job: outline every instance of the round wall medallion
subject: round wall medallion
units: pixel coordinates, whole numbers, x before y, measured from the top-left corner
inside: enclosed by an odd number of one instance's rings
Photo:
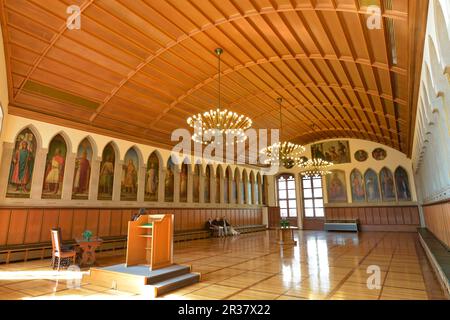
[[[366,161],[368,158],[368,153],[364,150],[359,150],[355,152],[354,157],[357,161],[362,162]]]
[[[385,150],[381,148],[375,148],[372,153],[372,157],[376,160],[384,160],[386,158],[387,154]]]

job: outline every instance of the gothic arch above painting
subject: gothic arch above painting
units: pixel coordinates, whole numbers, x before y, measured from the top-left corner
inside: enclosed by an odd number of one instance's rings
[[[201,169],[201,164],[195,164],[194,168],[193,179],[193,202],[195,203],[199,203],[200,201],[200,189]]]
[[[395,189],[394,184],[394,179],[392,173],[389,169],[385,167],[380,172],[380,181],[382,197],[383,201],[395,201],[396,199]]]
[[[11,198],[30,198],[30,193],[33,173],[36,154],[37,144],[36,138],[33,132],[29,128],[25,128],[16,137],[14,149],[11,161],[6,197]]]
[[[186,163],[187,159],[182,163],[181,167],[180,176],[180,202],[187,202],[188,186],[188,179],[189,165]]]
[[[112,200],[114,180],[116,153],[113,143],[109,143],[104,149],[102,155],[102,160],[100,166],[99,176],[98,199],[101,200]]]
[[[345,176],[345,171],[341,170],[333,170],[330,174],[326,176],[327,187],[328,201],[330,203],[346,203],[347,201],[346,183]]]
[[[45,199],[61,199],[63,185],[63,181],[66,163],[67,148],[67,144],[62,135],[58,134],[51,141],[49,145],[46,161],[43,183],[42,198]]]
[[[363,202],[367,199],[365,198],[364,181],[362,175],[360,171],[356,169],[353,169],[350,175],[350,180],[352,196],[352,201],[355,202]]]
[[[398,167],[395,171],[395,182],[397,193],[398,201],[411,201],[411,195],[410,186],[409,182],[408,175],[405,169],[401,167]]]
[[[365,172],[364,176],[365,190],[366,198],[368,202],[379,202],[380,200],[380,192],[378,180],[378,177],[375,171],[371,169],[369,169]]]
[[[155,151],[149,157],[147,162],[146,173],[145,188],[145,192],[144,201],[158,201],[158,189],[159,183],[160,161]]]
[[[170,157],[167,162],[167,166],[166,170],[165,179],[164,198],[165,202],[173,202],[174,200],[174,175],[176,171],[176,166],[172,159],[172,157]]]
[[[91,174],[91,169],[93,157],[94,156],[93,149],[91,143],[88,138],[84,138],[80,143],[77,150],[77,153],[75,162],[74,177],[72,193],[72,199],[88,199],[89,193],[89,186]]]
[[[122,167],[121,186],[121,201],[136,201],[137,199],[138,184],[139,162],[139,156],[134,148],[130,148],[125,155],[124,160]]]

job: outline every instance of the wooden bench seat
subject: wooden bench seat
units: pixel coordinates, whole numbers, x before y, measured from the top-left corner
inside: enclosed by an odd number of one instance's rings
[[[420,241],[431,263],[444,290],[446,292],[447,298],[450,298],[450,248],[443,243],[430,231],[426,228],[418,228],[418,232]]]
[[[326,219],[324,223],[324,230],[327,231],[354,231],[358,232],[359,228],[359,223],[358,219]]]

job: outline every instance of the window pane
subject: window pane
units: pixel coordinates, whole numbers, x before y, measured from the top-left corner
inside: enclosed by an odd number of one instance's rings
[[[322,188],[316,188],[318,189],[314,189],[314,196],[317,198],[322,198],[323,196]]]
[[[318,188],[322,186],[322,182],[320,177],[319,179],[314,179],[313,182],[313,186],[316,188]]]
[[[292,209],[294,208],[295,210],[296,206],[296,200],[289,200],[289,208]]]
[[[303,188],[311,188],[311,181],[308,177],[307,179],[303,180]]]
[[[280,208],[287,208],[287,201],[283,200],[285,201],[280,201],[279,204],[280,204]]]
[[[314,209],[305,209],[305,216],[308,217],[314,217]]]
[[[297,198],[296,197],[296,193],[295,190],[288,190],[288,198],[293,199]]]
[[[295,189],[295,181],[293,180],[289,180],[291,181],[288,181],[287,185],[288,189]]]
[[[314,202],[316,208],[321,207],[323,207],[323,199],[315,199]]]
[[[304,189],[303,195],[304,193],[304,198],[311,198],[312,196],[312,189]]]
[[[312,208],[313,206],[313,200],[306,200],[305,198],[305,208]]]
[[[279,199],[286,199],[287,197],[287,191],[285,190],[279,190]]]
[[[324,209],[322,208],[316,208],[315,213],[316,213],[316,217],[324,217]]]
[[[286,209],[282,209],[281,208],[280,213],[282,217],[287,217],[288,210]]]
[[[285,190],[286,188],[286,184],[284,178],[283,180],[279,180],[278,183],[278,189],[281,190]]]
[[[289,209],[289,216],[292,217],[296,217],[297,215],[297,210],[295,209]]]

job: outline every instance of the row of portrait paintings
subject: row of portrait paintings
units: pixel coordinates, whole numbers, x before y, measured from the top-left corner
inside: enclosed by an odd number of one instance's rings
[[[353,202],[406,201],[411,201],[411,191],[407,172],[404,168],[398,167],[393,174],[388,168],[383,168],[378,175],[374,170],[368,169],[363,175],[359,170],[355,169],[350,173],[351,194]],[[333,170],[331,174],[326,177],[328,197],[328,203],[344,203],[348,202],[347,195],[345,172],[341,170]]]
[[[36,137],[30,129],[26,128],[17,136],[11,161],[6,196],[10,198],[29,198],[36,156]],[[67,154],[67,145],[63,137],[58,134],[50,142],[47,154],[42,192],[42,198],[49,199],[61,199]],[[89,196],[94,153],[91,142],[86,137],[79,145],[77,150],[73,180],[72,199],[87,200]],[[136,201],[138,192],[138,176],[140,160],[138,154],[134,148],[130,148],[125,156],[121,170],[120,197],[121,201]],[[116,152],[111,142],[104,148],[98,173],[98,200],[112,200],[115,174],[116,170]],[[145,171],[144,201],[158,201],[158,193],[160,177],[160,160],[154,151],[149,157]],[[218,191],[222,187],[224,191],[224,202],[229,203],[231,199],[237,199],[237,182],[231,179],[231,172],[228,167],[222,180],[224,184],[220,185],[220,179],[216,179]],[[164,202],[174,202],[174,175],[176,171],[174,162],[169,157],[164,182]],[[180,202],[187,202],[188,164],[182,164],[180,173]],[[193,202],[199,202],[200,194],[201,166],[196,164],[193,175]],[[206,166],[204,192],[205,202],[211,202],[211,178],[213,174],[210,166]],[[257,183],[261,183],[260,176],[256,180],[252,173],[249,180],[245,172],[244,179],[246,184],[254,183],[255,196],[259,203],[259,191]],[[252,199],[250,190],[247,195],[242,183],[241,193],[242,199]],[[226,186],[231,185],[231,194]],[[262,187],[262,196],[265,196],[265,191]],[[216,195],[215,202],[220,202]],[[217,175],[221,174],[218,167]]]

